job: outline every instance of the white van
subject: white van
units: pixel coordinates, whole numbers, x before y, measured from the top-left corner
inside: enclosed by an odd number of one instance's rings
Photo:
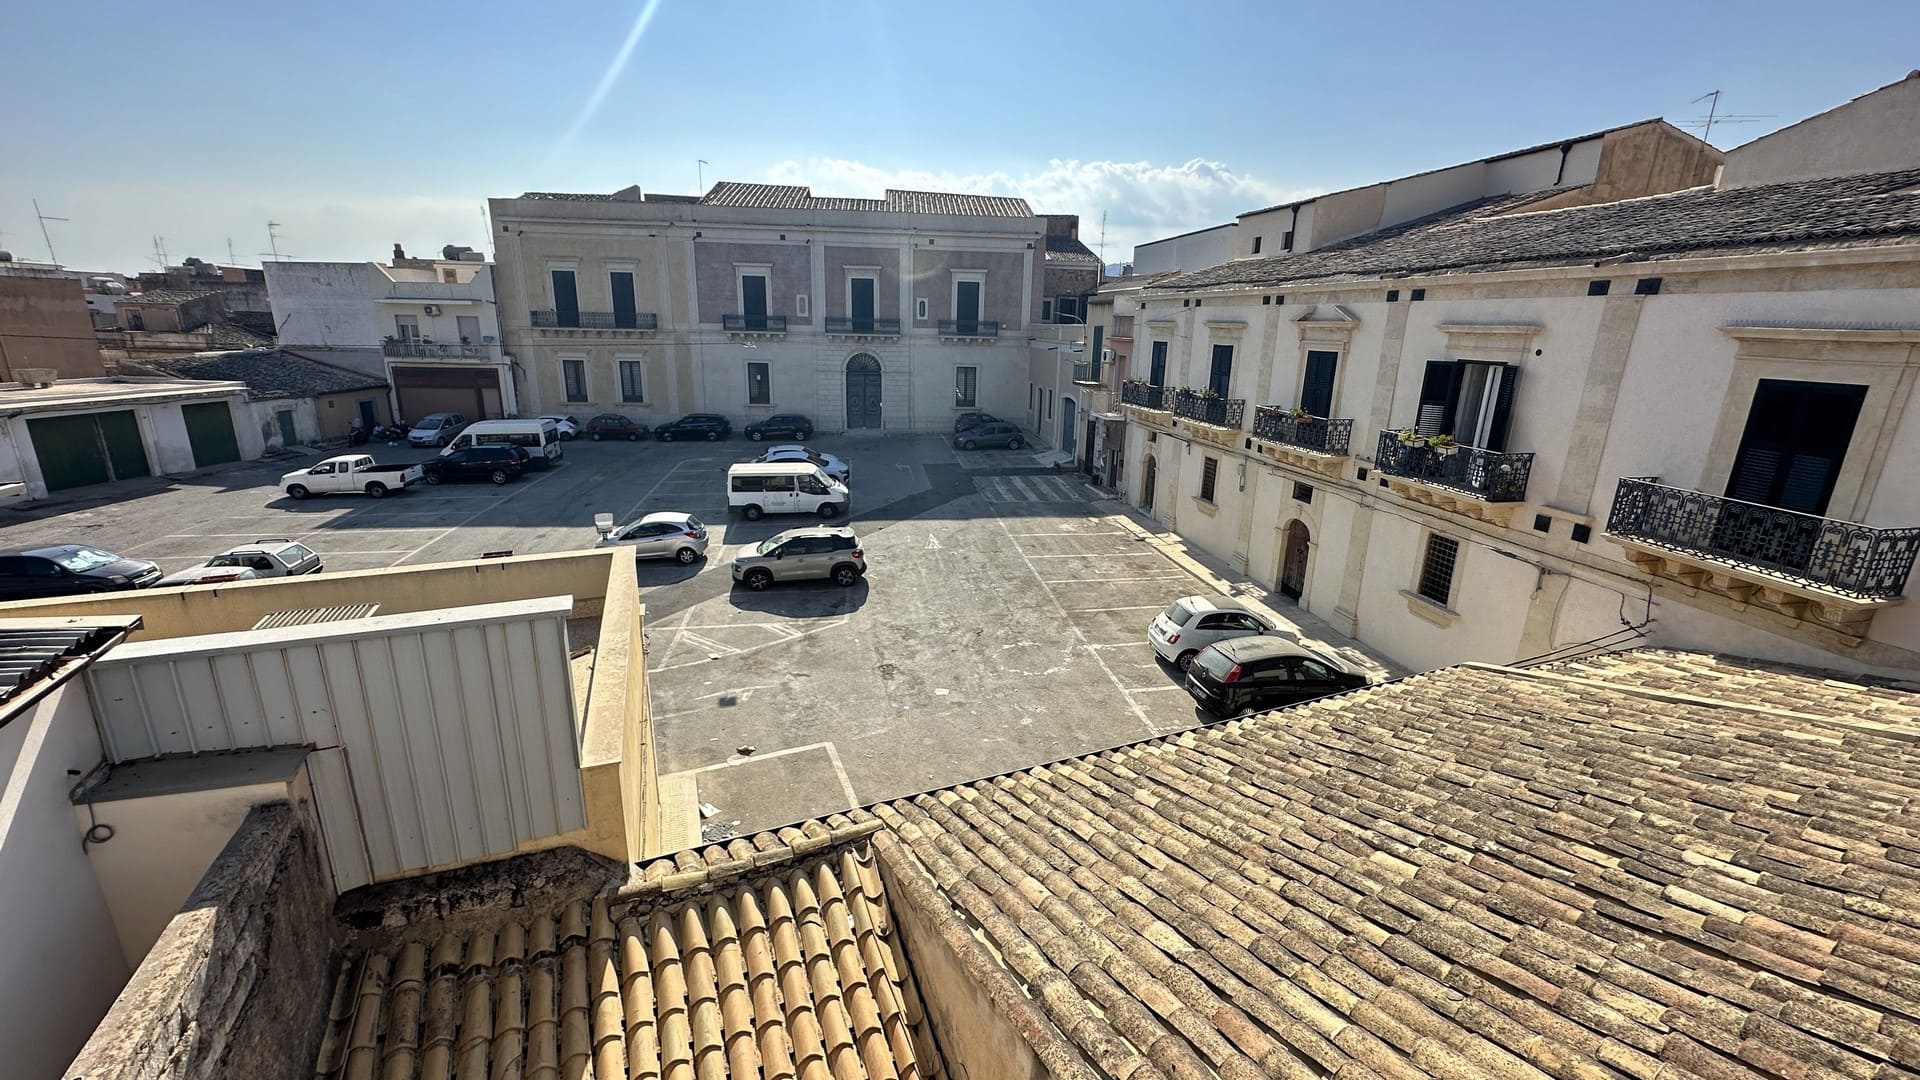
[[[535,466],[549,466],[564,456],[558,424],[552,419],[529,419],[525,420],[485,420],[471,423],[440,453],[444,456],[464,447],[491,445],[515,445],[525,449]]]
[[[733,465],[728,470],[728,498],[730,508],[737,508],[750,521],[769,513],[801,513],[830,518],[846,511],[850,498],[849,489],[829,476],[810,461],[793,462],[752,462]]]

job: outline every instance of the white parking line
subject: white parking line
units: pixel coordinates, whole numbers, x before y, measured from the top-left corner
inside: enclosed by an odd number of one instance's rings
[[[429,540],[396,559],[391,565],[397,566],[444,539],[472,521],[494,509],[514,500],[524,493],[538,486],[534,483],[523,483],[512,493],[503,497],[489,500],[488,505],[461,519]]]
[[[1086,608],[1070,609],[1077,612],[1086,613],[1151,610],[1158,611],[1163,609],[1167,606],[1163,604],[1154,604],[1150,605],[1132,605],[1097,608]]]
[[[1150,552],[1137,550],[1124,552],[1086,553],[1052,554],[1032,554],[1027,557],[1034,559],[1051,558],[1112,558],[1123,557],[1134,554],[1149,554]]]
[[[712,458],[701,457],[687,459],[677,463],[665,473],[659,479],[624,515],[616,520],[616,525],[631,519],[646,503],[678,470],[692,464],[711,462]]]
[[[834,744],[830,741],[802,745],[769,752],[757,753],[749,757],[736,757],[722,762],[686,771],[695,774],[730,768],[787,755],[821,749],[826,751],[850,808],[859,804],[847,772]]]
[[[1047,584],[1088,583],[1104,582],[1117,584],[1130,583],[1140,583],[1176,580],[1190,576],[1184,571],[1175,571],[1171,573],[1148,576],[1123,578],[1107,577],[1056,579],[1040,579]]]

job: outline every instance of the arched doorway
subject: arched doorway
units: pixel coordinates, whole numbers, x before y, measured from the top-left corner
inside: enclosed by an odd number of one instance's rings
[[[1075,451],[1075,402],[1071,397],[1062,399],[1062,419],[1059,449],[1064,452],[1071,454]]]
[[[1296,601],[1300,600],[1303,594],[1310,546],[1310,531],[1303,521],[1296,519],[1287,525],[1284,533],[1282,563],[1279,584],[1279,593]]]
[[[1139,506],[1142,511],[1152,513],[1157,476],[1157,464],[1154,458],[1150,455],[1143,460],[1141,487]]]
[[[881,409],[881,366],[878,358],[866,353],[858,353],[846,362],[846,429],[880,428],[882,424]]]

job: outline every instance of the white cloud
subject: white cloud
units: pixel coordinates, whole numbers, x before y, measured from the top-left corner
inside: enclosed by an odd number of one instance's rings
[[[1082,238],[1091,247],[1100,243],[1100,214],[1106,213],[1106,260],[1111,263],[1127,261],[1135,244],[1229,221],[1237,214],[1312,194],[1305,190],[1288,190],[1254,177],[1238,174],[1223,163],[1197,158],[1179,165],[1158,165],[1148,162],[1053,160],[1041,171],[1017,175],[1006,172],[961,173],[887,169],[857,161],[833,158],[779,161],[767,171],[767,182],[810,185],[819,196],[879,197],[888,187],[1023,196],[1038,213],[1079,213]]]

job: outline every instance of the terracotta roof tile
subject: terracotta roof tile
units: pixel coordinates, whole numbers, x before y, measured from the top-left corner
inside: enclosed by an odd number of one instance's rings
[[[1533,673],[1475,667],[1451,669],[1301,707],[875,806],[887,829],[873,841],[896,883],[981,942],[1024,990],[1003,1012],[1038,1011],[1021,1025],[1044,1061],[1067,1045],[1102,1075],[1628,1076],[1891,1075],[1912,1069],[1920,1046],[1920,866],[1920,745],[1906,733],[1920,696],[1900,688],[1708,657],[1650,651],[1576,661]]]
[[[417,1077],[551,1076],[733,1078],[781,1077],[814,1080],[936,1078],[945,1074],[909,967],[899,951],[867,837],[875,826],[837,816],[835,825],[813,823],[786,833],[815,849],[803,857],[794,845],[755,849],[766,857],[758,873],[736,873],[738,854],[722,848],[684,854],[686,866],[652,876],[636,890],[568,903],[555,912],[503,911],[498,923],[474,930],[428,929],[409,940],[351,950],[335,994],[315,1075],[410,1080]],[[655,887],[676,877],[690,878],[676,889]]]

